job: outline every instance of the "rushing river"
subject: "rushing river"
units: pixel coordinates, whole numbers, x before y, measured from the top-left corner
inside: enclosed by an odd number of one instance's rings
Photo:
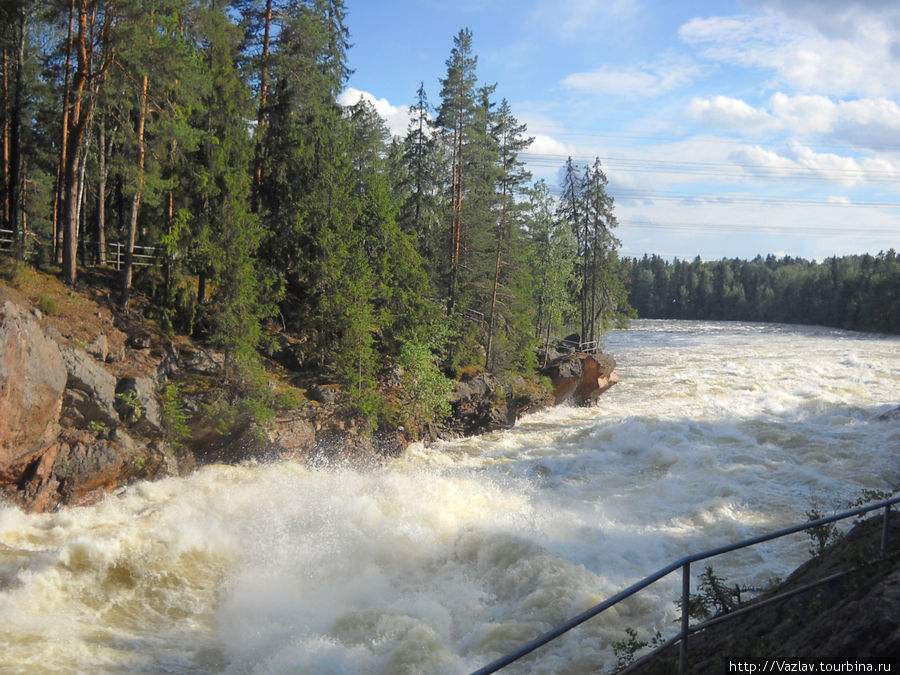
[[[463,673],[476,669],[683,555],[804,521],[808,508],[841,509],[864,489],[890,490],[900,479],[900,422],[874,419],[900,404],[900,339],[815,328],[755,324],[637,321],[631,330],[606,335],[605,349],[616,356],[621,381],[591,409],[558,408],[526,418],[510,431],[427,448],[415,446],[380,470],[364,474],[338,467],[315,470],[292,464],[205,468],[187,478],[137,485],[94,506],[35,516],[0,506],[0,672],[345,673]],[[629,626],[645,638],[656,630],[673,634],[680,577],[676,574],[544,648],[512,672],[604,672],[615,662],[610,642],[623,638]],[[786,575],[808,556],[809,540],[800,535],[714,562],[717,572],[734,582],[753,584]]]

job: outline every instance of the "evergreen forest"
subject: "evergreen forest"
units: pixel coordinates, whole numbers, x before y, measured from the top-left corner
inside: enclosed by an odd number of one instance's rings
[[[669,263],[656,255],[626,260],[629,279],[629,301],[642,318],[733,320],[809,324],[864,331],[900,334],[900,259],[893,249],[886,253],[832,257],[820,262],[788,257],[759,256],[750,261],[733,259],[705,262],[698,258],[690,262],[676,259]]]
[[[502,378],[534,373],[539,344],[573,329],[587,341],[631,316],[606,176],[601,164],[565,163],[562,198],[551,198],[551,187],[531,176],[520,156],[532,140],[496,84],[479,81],[473,34],[465,28],[450,40],[445,73],[429,96],[424,84],[410,94],[410,122],[405,136],[394,136],[369,102],[343,106],[337,102],[351,71],[347,5],[341,0],[1,0],[2,57],[2,242],[13,256],[53,272],[72,287],[85,283],[87,268],[115,269],[120,310],[145,312],[165,329],[207,341],[225,354],[224,389],[249,406],[265,404],[264,358],[287,345],[296,368],[311,370],[341,385],[351,409],[374,426],[389,416],[378,384],[386,371],[400,366],[419,391],[417,414],[424,419],[445,407],[446,383],[466,372],[489,371]],[[135,293],[150,301],[135,309]]]

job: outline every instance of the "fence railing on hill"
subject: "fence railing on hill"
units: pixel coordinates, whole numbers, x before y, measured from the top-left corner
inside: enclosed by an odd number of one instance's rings
[[[165,255],[165,251],[163,247],[155,245],[135,245],[133,249],[133,258],[132,262],[135,267],[149,267],[160,263]],[[107,265],[120,269],[126,264],[126,243],[111,241],[105,244],[105,257]],[[52,259],[51,243],[39,241],[32,233],[26,233],[26,257],[32,254],[37,249],[44,247],[47,259]],[[15,246],[15,238],[17,233],[7,229],[0,229],[0,251],[11,251]]]
[[[891,506],[900,502],[899,496],[891,499],[849,510],[833,515],[682,558],[637,582],[603,602],[591,608],[516,650],[476,671],[471,675],[485,675],[496,672],[566,633],[574,628],[644,589],[679,569],[682,571],[681,616],[681,629],[677,634],[656,648],[652,654],[658,654],[676,644],[680,645],[679,672],[683,675],[687,668],[689,636],[712,626],[738,617],[784,599],[836,580],[855,570],[843,571],[715,617],[699,625],[691,625],[689,620],[691,571],[691,564],[727,553],[850,518],[878,510],[883,510],[880,553],[883,558],[887,552]]]

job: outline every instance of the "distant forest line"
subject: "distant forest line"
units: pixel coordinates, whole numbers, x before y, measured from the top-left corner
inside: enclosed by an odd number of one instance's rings
[[[885,253],[832,257],[820,262],[791,257],[759,256],[752,260],[726,259],[716,261],[682,260],[667,261],[656,255],[622,260],[628,272],[629,302],[640,318],[734,320],[810,324],[854,330],[900,334],[900,259],[892,248]]]

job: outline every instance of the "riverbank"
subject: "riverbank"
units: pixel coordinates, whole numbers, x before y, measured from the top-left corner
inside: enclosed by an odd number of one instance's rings
[[[900,517],[894,512],[890,522],[886,555],[880,556],[883,520],[881,516],[872,517],[856,525],[849,532],[798,568],[786,579],[741,608],[842,573],[847,576],[799,592],[791,597],[711,627],[690,637],[687,662],[688,672],[694,675],[716,675],[735,671],[736,664],[777,660],[786,664],[817,664],[819,659],[826,661],[850,660],[854,668],[838,672],[866,672],[868,662],[900,667]],[[628,671],[629,675],[667,675],[678,671],[679,655],[676,646],[663,653],[641,658]],[[855,669],[858,661],[863,670]]]
[[[24,266],[9,266],[0,285],[0,344],[5,366],[0,383],[0,496],[26,509],[39,511],[94,503],[113,490],[133,482],[186,475],[202,464],[287,459],[304,462],[344,462],[367,467],[400,453],[411,441],[454,438],[509,428],[524,414],[570,401],[588,404],[617,381],[614,361],[605,355],[555,354],[544,376],[502,381],[488,372],[470,372],[457,382],[449,400],[452,415],[438,422],[421,423],[406,414],[405,425],[384,425],[373,433],[347,409],[341,387],[314,371],[290,368],[292,337],[278,332],[272,339],[280,347],[266,363],[270,411],[264,421],[235,413],[221,395],[226,356],[204,344],[164,331],[143,313],[147,306],[139,297],[132,301],[137,310],[127,314],[118,310],[114,300],[115,273],[94,269],[78,289],[68,289],[51,276]],[[396,366],[381,377],[384,396],[404,401],[402,372]]]

